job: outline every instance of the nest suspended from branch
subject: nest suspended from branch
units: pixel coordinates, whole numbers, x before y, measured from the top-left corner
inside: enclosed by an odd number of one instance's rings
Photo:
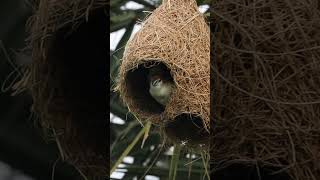
[[[206,134],[209,128],[209,108],[210,94],[209,90],[210,72],[209,63],[210,57],[209,48],[209,28],[203,16],[199,11],[195,1],[193,0],[167,0],[149,15],[147,19],[143,22],[142,27],[129,41],[126,47],[120,68],[118,87],[115,89],[119,90],[121,97],[130,110],[140,118],[161,125],[176,121],[181,116],[189,115],[200,119],[201,133]],[[165,66],[174,82],[175,87],[168,103],[163,108],[149,93],[149,85],[147,81],[147,76],[149,68],[155,66]],[[183,128],[184,124],[191,123],[190,118],[184,118],[178,127]],[[179,129],[173,128],[173,131],[179,131]],[[190,133],[197,133],[195,132],[187,132],[192,136]],[[170,133],[175,135],[175,132]]]
[[[108,167],[106,149],[107,147],[106,142],[107,108],[105,99],[107,90],[105,86],[107,78],[106,55],[108,50],[106,45],[107,23],[107,2],[103,0],[99,1],[91,1],[87,0],[77,1],[62,0],[57,1],[33,1],[34,14],[29,21],[30,36],[29,40],[32,51],[33,62],[25,68],[25,76],[14,87],[18,92],[27,89],[33,97],[34,103],[32,109],[39,117],[40,123],[47,132],[52,134],[55,138],[60,149],[63,159],[74,165],[84,174],[89,178],[98,178],[106,176]]]
[[[221,168],[234,163],[253,165],[259,164],[260,170],[267,166],[275,168],[279,172],[284,172],[294,180],[313,180],[320,179],[320,30],[320,5],[318,1],[297,0],[279,1],[245,1],[221,0],[213,2],[211,14],[214,25],[212,32],[213,59],[212,64],[213,78],[212,109],[212,135],[211,150],[214,155],[212,160],[214,169]]]

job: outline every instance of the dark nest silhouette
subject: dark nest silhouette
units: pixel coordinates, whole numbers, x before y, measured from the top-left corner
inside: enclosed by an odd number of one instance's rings
[[[315,180],[320,179],[320,67],[320,5],[318,1],[297,0],[283,1],[244,1],[222,0],[212,2],[211,18],[212,23],[211,34],[211,54],[212,58],[211,73],[211,98],[211,134],[212,168],[217,169],[225,168],[225,172],[232,164],[238,164],[237,171],[246,166],[255,166],[258,161],[261,171],[265,167],[273,167],[273,173],[286,173],[292,180]],[[260,179],[269,179],[265,176]],[[229,168],[230,173],[234,170]]]
[[[107,79],[109,78],[107,74],[107,13],[105,1],[83,1],[79,2],[57,1],[43,1],[40,3],[35,2],[34,7],[35,11],[29,22],[30,34],[29,38],[33,61],[29,66],[25,68],[25,77],[14,86],[18,91],[27,89],[33,98],[33,105],[32,110],[39,116],[40,122],[43,127],[47,132],[49,137],[54,137],[60,150],[62,159],[67,161],[79,169],[81,173],[90,179],[95,178],[101,179],[107,176],[107,170],[109,165],[106,151],[107,147],[107,129]]]
[[[209,132],[205,129],[202,118],[201,117],[191,114],[184,113],[182,114],[177,116],[172,120],[163,125],[162,130],[164,132],[164,136],[168,137],[169,142],[177,143],[181,145],[185,145],[189,148],[192,148],[196,150],[205,150],[209,148]]]

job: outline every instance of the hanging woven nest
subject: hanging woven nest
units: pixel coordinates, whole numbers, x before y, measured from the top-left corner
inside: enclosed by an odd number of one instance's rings
[[[213,169],[218,170],[213,176],[219,179],[222,171],[235,174],[237,170],[233,167],[247,166],[252,167],[250,176],[255,172],[256,178],[261,177],[265,179],[262,172],[276,173],[268,179],[283,179],[302,180],[313,180],[320,179],[320,63],[320,5],[318,1],[299,0],[277,1],[243,1],[221,0],[213,2],[211,14],[213,26],[212,31],[212,41],[213,71],[214,89],[212,95],[212,132],[213,136],[211,144]]]
[[[62,0],[56,1],[45,0],[33,2],[34,15],[30,19],[28,25],[30,33],[29,41],[32,52],[32,63],[25,68],[25,73],[23,79],[14,85],[17,92],[27,89],[33,98],[33,104],[32,109],[39,118],[41,124],[48,134],[54,137],[61,152],[62,159],[72,164],[90,179],[106,177],[108,166],[108,158],[106,152],[107,145],[106,144],[107,107],[105,98],[107,90],[105,86],[107,78],[107,68],[106,64],[107,54],[107,41],[106,37],[107,29],[107,2],[103,0],[99,1],[91,1],[87,0],[77,1]]]
[[[126,46],[120,69],[118,85],[116,88],[120,92],[120,96],[131,112],[137,115],[139,119],[150,121],[156,124],[164,125],[168,135],[173,139],[182,140],[188,140],[197,133],[201,140],[208,134],[209,126],[209,120],[210,82],[209,28],[203,16],[198,10],[197,3],[193,0],[166,0],[159,7],[152,12],[142,24],[142,28],[131,38]],[[164,107],[159,103],[150,95],[149,90],[148,73],[150,73],[150,68],[158,67],[163,69],[173,82],[174,86],[173,91],[166,105]],[[199,129],[192,126],[193,123],[199,125]],[[181,136],[182,130],[188,133]]]

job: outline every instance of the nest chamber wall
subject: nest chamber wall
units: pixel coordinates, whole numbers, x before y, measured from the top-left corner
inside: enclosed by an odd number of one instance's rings
[[[292,180],[313,180],[320,179],[320,60],[320,20],[320,6],[318,1],[297,0],[283,1],[241,1],[221,0],[212,2],[213,8],[211,12],[214,28],[212,47],[216,51],[212,52],[213,60],[213,94],[212,132],[213,138],[211,144],[213,168],[218,169],[223,168],[231,164],[239,164],[251,166],[259,165],[260,171],[271,166],[274,173],[285,173],[290,176]]]
[[[146,18],[142,24],[142,28],[131,38],[126,46],[120,69],[118,86],[117,87],[124,102],[129,108],[131,112],[136,113],[140,119],[151,121],[156,124],[164,124],[174,120],[180,115],[187,114],[191,114],[199,118],[202,124],[203,129],[209,129],[209,103],[210,89],[209,46],[209,28],[203,16],[199,11],[195,1],[193,0],[166,0]],[[148,68],[159,64],[166,67],[174,81],[175,87],[174,91],[168,103],[163,109],[148,93],[147,72]],[[184,118],[184,122],[181,121],[180,127],[189,122],[189,118]]]
[[[107,144],[106,130],[107,122],[107,99],[106,95],[107,73],[107,18],[106,1],[34,1],[34,15],[30,18],[29,23],[30,34],[29,41],[33,60],[32,64],[25,68],[25,77],[14,86],[19,91],[27,89],[32,96],[34,101],[32,109],[39,117],[41,124],[48,133],[56,139],[57,143],[60,148],[62,157],[67,161],[76,166],[84,174],[90,178],[101,178],[107,176]]]

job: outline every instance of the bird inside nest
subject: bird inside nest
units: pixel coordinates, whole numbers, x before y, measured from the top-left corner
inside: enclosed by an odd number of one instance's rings
[[[174,88],[174,83],[169,71],[164,65],[159,65],[149,68],[148,80],[149,82],[149,92],[152,97],[159,103],[164,106],[168,103],[169,100]]]

